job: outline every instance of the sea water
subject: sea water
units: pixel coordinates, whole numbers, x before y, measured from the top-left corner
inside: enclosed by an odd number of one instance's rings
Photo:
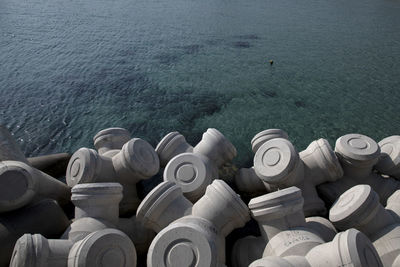
[[[400,134],[400,0],[50,0],[0,0],[0,124],[6,125],[13,133],[27,156],[61,152],[73,152],[81,147],[92,147],[92,138],[99,130],[110,127],[125,127],[136,137],[143,138],[155,146],[164,135],[172,131],[180,131],[194,146],[207,128],[218,128],[238,149],[237,165],[252,166],[251,138],[259,131],[270,128],[280,128],[286,131],[299,152],[317,138],[327,138],[333,147],[337,138],[346,133],[362,133],[378,141],[386,136]]]

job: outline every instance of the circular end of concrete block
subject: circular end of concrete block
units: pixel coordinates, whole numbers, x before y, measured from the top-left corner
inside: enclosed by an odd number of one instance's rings
[[[348,160],[363,161],[377,161],[380,155],[380,149],[378,145],[374,140],[367,136],[360,134],[347,134],[337,139],[335,146],[335,151],[341,156]]]
[[[339,197],[331,208],[329,212],[329,220],[333,223],[335,227],[341,230],[345,230],[358,225],[368,223],[364,221],[369,217],[370,218],[376,213],[378,208],[380,204],[378,195],[373,191],[369,185],[358,185],[351,188],[345,192]]]
[[[26,164],[22,162],[14,161],[4,161],[0,163],[0,212],[11,211],[19,208],[25,205],[31,201],[36,194],[35,189],[37,182],[34,175],[31,171],[31,167]]]
[[[98,155],[96,151],[92,149],[85,148],[81,148],[75,152],[71,157],[68,164],[66,174],[66,178],[67,184],[71,187],[77,184],[82,183],[89,183],[94,182],[95,178],[96,164],[98,159]]]
[[[329,143],[326,139],[321,138],[315,141],[315,145],[319,152],[317,157],[318,163],[325,172],[326,172],[327,176],[330,180],[330,181],[334,181],[343,176],[343,170],[337,157]]]
[[[133,138],[128,142],[124,145],[121,151],[123,153],[126,164],[133,172],[137,173],[143,177],[149,178],[155,175],[159,171],[160,165],[158,156],[153,147],[149,143],[144,140],[137,138]]]
[[[267,183],[276,184],[284,183],[291,173],[296,170],[296,167],[299,162],[299,157],[297,152],[292,144],[288,140],[280,138],[276,138],[266,142],[258,149],[255,155],[254,160],[254,167],[255,171],[260,178]]]
[[[378,144],[381,150],[381,156],[378,162],[375,167],[379,171],[387,175],[391,175],[397,178],[400,178],[400,136],[392,136],[382,139]]]
[[[164,170],[164,179],[175,183],[180,187],[185,195],[190,199],[196,198],[204,193],[207,185],[209,185],[212,179],[211,172],[206,163],[201,156],[191,153],[183,153],[176,156],[170,160]]]
[[[138,208],[136,214],[136,218],[143,223],[142,224],[146,226],[148,221],[157,221],[157,218],[163,214],[164,209],[168,207],[168,205],[180,195],[182,195],[182,191],[180,187],[178,187],[175,183],[168,181],[164,181],[157,186],[151,191],[147,195],[142,201]]]
[[[68,267],[89,267],[102,266],[127,267],[136,266],[137,258],[135,246],[127,235],[120,231],[115,229],[105,229],[103,230],[97,231],[90,234],[80,241],[74,244],[70,251],[68,258]]]
[[[248,205],[250,209],[252,216],[256,219],[263,217],[269,219],[273,219],[283,217],[291,213],[297,212],[302,210],[304,201],[300,189],[296,187],[290,187],[255,198],[251,199]]]
[[[93,138],[95,148],[98,150],[104,147],[106,147],[109,149],[121,149],[123,145],[131,139],[131,137],[129,131],[123,128],[113,127],[114,128],[110,128],[104,129],[98,132]]]
[[[216,266],[217,252],[217,248],[215,243],[208,240],[205,235],[200,226],[196,227],[192,225],[178,224],[174,223],[161,231],[153,240],[150,246],[147,256],[147,267],[188,266],[202,266],[206,267],[211,266]]]
[[[256,153],[260,146],[266,142],[272,139],[279,138],[288,139],[288,134],[284,131],[280,129],[268,129],[258,133],[252,138],[251,143],[253,153]]]
[[[187,144],[185,137],[178,132],[176,130],[175,132],[171,132],[164,136],[162,140],[157,145],[155,150],[159,157],[161,166],[165,166],[168,162],[170,160],[179,153],[177,150],[182,144]]]
[[[375,248],[369,239],[361,232],[355,229],[351,229],[337,234],[332,242],[334,246],[336,246],[338,253],[337,255],[340,257],[340,262],[339,266],[358,266],[362,267],[375,266],[382,266],[382,264],[378,254]]]

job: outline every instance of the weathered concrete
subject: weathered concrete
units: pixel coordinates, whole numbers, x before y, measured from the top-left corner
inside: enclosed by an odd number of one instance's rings
[[[176,132],[171,132],[166,135],[162,139],[158,144],[155,150],[159,156],[160,160],[160,165],[161,167],[165,167],[170,160],[177,155],[187,152],[193,152],[193,147],[189,144],[187,142],[184,136],[180,134],[181,133],[174,131]]]
[[[394,136],[390,136],[381,140],[378,144],[381,151],[381,155],[378,162],[374,168],[383,174],[389,175],[397,179],[400,179],[400,138],[399,134]]]
[[[327,181],[334,181],[343,176],[343,171],[335,154],[326,139],[320,139],[312,142],[305,150],[298,153],[292,143],[288,140],[288,136],[284,131],[277,129],[270,129],[258,133],[252,140],[252,149],[255,154],[254,159],[254,167],[248,169],[244,168],[239,171],[235,178],[235,183],[239,190],[247,195],[254,196],[258,196],[263,193],[272,192],[280,188],[284,188],[292,186],[297,186],[303,191],[304,203],[304,212],[306,216],[319,215],[325,215],[327,211],[324,203],[319,197],[316,190],[316,186]]]
[[[70,250],[73,245],[73,242],[69,240],[49,239],[46,238],[40,234],[25,234],[16,242],[12,258],[10,263],[10,267],[46,267],[50,266],[55,267],[67,267],[68,255]]]
[[[314,141],[303,151],[298,153],[292,144],[287,139],[278,138],[265,142],[258,150],[254,158],[254,166],[257,176],[260,177],[265,184],[276,186],[280,188],[285,188],[291,186],[297,186],[303,191],[304,203],[303,209],[306,216],[318,215],[322,215],[326,214],[325,204],[319,197],[316,190],[316,186],[327,181],[334,181],[338,179],[343,175],[343,171],[336,156],[330,146],[327,140],[321,139]]]
[[[371,242],[363,233],[354,229],[350,229],[346,231],[338,233],[332,241],[315,247],[305,256],[311,266],[319,267],[332,266],[345,266],[364,267],[383,266],[376,250]]]
[[[94,145],[100,155],[112,157],[121,150],[124,144],[128,142],[131,138],[129,131],[123,128],[113,127],[115,128],[108,128],[100,131],[93,137]]]
[[[184,194],[188,199],[194,203],[204,194],[207,186],[215,179],[219,179],[218,168],[222,167],[225,163],[231,161],[236,155],[236,149],[226,138],[222,133],[215,129],[209,128],[203,135],[202,139],[193,149],[193,153],[182,153],[175,156],[169,161],[164,170],[164,180],[174,182],[181,187]]]
[[[195,203],[192,209],[192,215],[181,218],[175,221],[159,232],[150,246],[147,258],[147,266],[190,266],[195,263],[198,266],[220,266],[225,264],[225,237],[234,229],[243,226],[250,219],[247,206],[243,203],[239,197],[226,183],[221,180],[215,180],[212,184],[208,186],[205,194],[199,201]]]
[[[285,257],[269,256],[253,262],[249,267],[263,267],[268,266],[275,267],[315,267],[338,266],[370,267],[377,266],[383,266],[375,249],[368,238],[360,232],[354,229],[351,229],[344,232],[338,233],[332,241],[313,247],[305,257],[299,256],[287,256]],[[299,240],[298,242],[304,242],[304,240]]]
[[[2,161],[0,164],[0,213],[3,212],[15,210],[35,201],[46,198],[56,199],[60,205],[67,204],[70,199],[70,190],[67,185],[44,173],[20,161]]]
[[[384,266],[391,266],[400,252],[400,243],[393,241],[400,239],[400,224],[392,214],[381,205],[379,201],[379,196],[373,191],[369,185],[357,185],[343,193],[332,207],[329,214],[329,218],[336,227],[341,230],[345,230],[351,228],[355,228],[361,231],[368,236],[373,243],[381,259]]]
[[[395,219],[397,221],[400,223],[400,190],[397,190],[396,192],[392,194],[392,196],[388,198],[386,208],[392,215]]]
[[[318,234],[325,242],[329,242],[333,240],[333,239],[337,233],[337,231],[333,224],[327,219],[323,217],[315,216],[313,217],[309,217],[305,218],[306,222],[306,227],[312,230]]]
[[[367,136],[359,134],[350,134],[340,137],[336,142],[335,151],[343,168],[344,173],[344,177],[339,181],[323,184],[318,186],[318,190],[328,204],[334,203],[336,199],[348,189],[358,184],[367,184],[371,186],[373,190],[377,193],[382,204],[385,205],[387,200],[396,190],[400,189],[400,182],[393,178],[387,177],[383,177],[373,171],[375,164],[379,161],[381,154],[380,148],[374,140]]]
[[[232,252],[232,261],[231,263],[233,267],[245,267],[249,266],[252,262],[258,259],[262,258],[264,250],[267,244],[267,243],[262,236],[260,237],[248,236],[238,240],[233,247]],[[328,219],[321,217],[307,217],[305,227],[317,234],[326,242],[331,242],[337,233],[337,232],[332,223]]]
[[[159,169],[159,160],[157,155],[152,146],[142,139],[135,138],[124,144],[122,148],[118,153],[111,157],[99,155],[95,150],[84,148],[80,149],[74,153],[68,165],[66,176],[67,182],[69,186],[73,186],[77,184],[86,183],[113,182],[117,182],[123,185],[123,198],[120,204],[120,215],[125,216],[132,215],[136,210],[141,200],[137,197],[136,183],[142,180],[147,179],[155,175]]]
[[[81,240],[75,243],[70,240],[49,240],[39,234],[32,235],[28,234],[23,235],[17,242],[10,265],[14,267],[46,267],[50,266],[55,267],[82,267],[113,266],[132,267],[136,266],[137,257],[134,245],[127,235],[116,229],[109,228],[90,233]]]
[[[14,246],[19,237],[25,233],[37,233],[49,238],[59,238],[63,232],[68,227],[70,223],[63,211],[59,206],[56,201],[47,199],[45,199],[11,212],[4,213],[0,215],[0,244],[1,248],[0,259],[0,266],[8,266],[11,258]],[[23,266],[28,266],[27,264]]]
[[[235,184],[239,191],[253,197],[259,196],[263,194],[277,190],[277,187],[273,185],[263,183],[259,176],[257,175],[254,166],[250,168],[241,168],[234,178]],[[252,149],[253,153],[257,152],[261,145],[270,140],[278,138],[288,139],[288,134],[284,131],[280,129],[268,129],[258,133],[253,137],[251,141]]]
[[[301,190],[296,187],[290,187],[288,188],[271,193],[255,198],[251,199],[248,205],[252,216],[258,223],[262,235],[266,243],[267,243],[277,234],[282,231],[292,229],[296,227],[305,227],[306,223],[302,207],[304,202],[301,194]]]
[[[191,214],[193,205],[189,200],[184,197],[181,188],[172,182],[164,181],[152,190],[143,200],[137,210],[136,217],[145,227],[152,229],[157,233],[166,227],[172,222],[180,218]]]
[[[119,203],[122,198],[122,186],[117,183],[95,183],[91,184],[84,184],[76,185],[72,190],[73,195],[71,199],[75,206],[75,218],[72,224],[63,234],[63,238],[72,240],[73,242],[77,242],[90,233],[99,230],[110,228],[116,228],[122,231],[129,236],[137,248],[138,254],[145,254],[147,249],[155,235],[153,231],[145,227],[133,216],[129,218],[119,218]]]
[[[94,232],[88,235],[83,239],[74,244],[69,253],[68,258],[68,267],[86,267],[109,266],[132,267],[136,267],[137,257],[135,247],[129,237],[122,232],[116,229],[106,229]]]
[[[119,203],[122,198],[122,186],[117,183],[93,183],[91,184],[80,184],[73,187],[71,199],[75,206],[75,218],[73,222],[65,231],[60,240],[47,239],[40,235],[26,235],[20,238],[14,249],[13,261],[11,263],[12,266],[68,266],[97,266],[101,264],[109,267],[111,263],[120,266],[136,266],[136,250],[132,240],[138,242],[142,249],[146,249],[154,235],[140,224],[136,222],[135,217],[119,219]],[[125,231],[127,235],[120,231],[121,230]]]

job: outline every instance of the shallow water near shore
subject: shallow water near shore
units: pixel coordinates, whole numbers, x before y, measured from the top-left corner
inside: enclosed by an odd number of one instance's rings
[[[167,1],[149,0],[84,0],[46,0],[22,1],[2,0],[0,6],[0,122],[11,130],[28,156],[58,152],[73,152],[81,146],[91,147],[94,134],[101,129],[116,126],[129,129],[133,136],[143,138],[154,145],[169,131],[179,130],[191,144],[196,144],[205,130],[210,127],[218,128],[236,147],[239,153],[235,163],[250,166],[252,161],[250,140],[259,131],[270,128],[283,128],[299,151],[316,138],[327,138],[333,147],[337,137],[350,132],[366,134],[378,141],[384,137],[400,133],[399,115],[400,109],[400,2],[396,0],[306,0],[302,1],[286,0],[171,0]]]

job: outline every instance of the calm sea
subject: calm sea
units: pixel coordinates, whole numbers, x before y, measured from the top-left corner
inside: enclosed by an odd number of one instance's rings
[[[237,163],[250,166],[252,159],[249,140],[259,131],[270,128],[280,128],[286,130],[298,150],[303,150],[313,139],[326,138],[333,144],[339,136],[350,132],[366,134],[378,141],[384,137],[400,133],[400,0],[133,0],[0,0],[0,123],[6,125],[15,135],[26,154],[30,156],[55,152],[73,152],[81,146],[92,147],[92,138],[96,132],[104,128],[115,126],[128,128],[134,137],[141,137],[155,145],[166,133],[176,130],[182,133],[191,144],[196,144],[205,130],[210,127],[218,128],[238,149]],[[269,60],[275,61],[271,67]]]

